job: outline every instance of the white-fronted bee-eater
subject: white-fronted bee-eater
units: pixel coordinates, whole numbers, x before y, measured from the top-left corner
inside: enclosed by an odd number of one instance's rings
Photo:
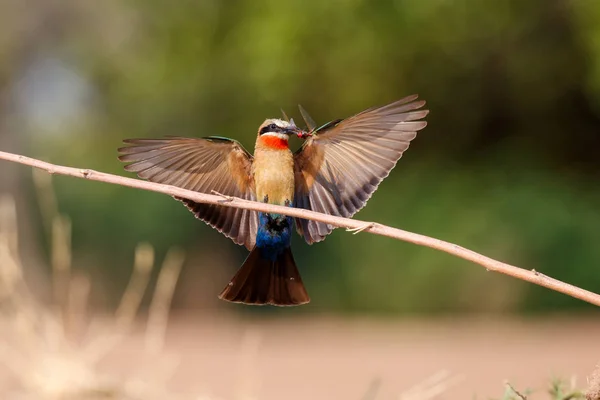
[[[161,139],[125,139],[128,146],[119,149],[120,160],[129,164],[124,168],[144,179],[203,193],[215,193],[273,204],[301,208],[343,217],[351,217],[365,205],[380,183],[389,174],[418,132],[427,125],[423,119],[429,112],[422,109],[425,103],[413,95],[385,106],[368,109],[348,118],[336,120],[317,128],[305,111],[300,108],[309,130],[301,130],[290,119],[268,119],[260,125],[253,156],[234,140],[214,136],[201,138],[168,137]],[[217,205],[203,204],[176,197],[196,216],[238,244],[246,246],[250,253],[236,274],[219,296],[223,300],[247,304],[289,306],[305,304],[310,300],[295,263],[290,246],[294,227],[309,245],[323,240],[332,232],[333,226],[320,222]],[[305,139],[301,148],[293,154],[288,145],[288,139],[292,134]]]

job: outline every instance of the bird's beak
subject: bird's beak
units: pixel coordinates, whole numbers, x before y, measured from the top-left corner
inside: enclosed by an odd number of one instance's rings
[[[296,126],[292,118],[290,121],[290,126],[286,129],[286,133],[290,135],[296,135],[300,138],[304,138],[305,137],[305,133],[303,130]]]
[[[301,134],[302,130],[296,127],[288,127],[285,132],[286,133],[289,135],[297,135]]]

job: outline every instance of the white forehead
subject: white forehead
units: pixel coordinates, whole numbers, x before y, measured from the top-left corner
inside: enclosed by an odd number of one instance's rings
[[[266,125],[274,124],[281,128],[287,128],[291,126],[292,125],[288,122],[280,119],[267,119],[263,124],[263,126],[268,126]]]

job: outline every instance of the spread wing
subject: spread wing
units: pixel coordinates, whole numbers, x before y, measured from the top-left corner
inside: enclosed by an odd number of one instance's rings
[[[351,217],[365,205],[380,183],[389,174],[415,137],[417,132],[426,126],[426,122],[420,120],[428,114],[428,110],[418,110],[425,105],[425,101],[415,101],[418,95],[413,95],[385,106],[369,109],[346,119],[333,121],[315,130],[314,135],[308,138],[294,156],[295,166],[295,206],[336,216]],[[297,218],[296,223],[299,234],[310,244],[321,241],[333,230],[332,225]]]
[[[171,185],[198,192],[210,194],[213,190],[222,194],[255,201],[254,184],[251,173],[252,157],[238,142],[221,137],[193,138],[169,137],[162,139],[129,139],[124,141],[130,146],[118,149],[121,161],[131,163],[124,168],[128,171],[135,172],[141,178],[154,182]],[[186,199],[174,197],[180,201],[198,218],[233,240],[237,244],[244,244],[249,250],[253,248],[258,227],[258,214],[253,211],[215,205],[197,203]]]

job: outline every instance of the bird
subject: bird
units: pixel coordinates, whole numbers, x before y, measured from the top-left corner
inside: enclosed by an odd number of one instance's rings
[[[430,111],[422,108],[426,103],[415,94],[383,106],[373,107],[343,119],[336,119],[318,127],[303,107],[298,107],[307,127],[301,130],[283,111],[283,119],[269,118],[259,125],[253,156],[236,140],[218,136],[195,138],[176,136],[147,139],[124,139],[125,146],[118,149],[120,161],[126,163],[125,170],[136,174],[141,179],[203,193],[215,193],[255,201],[309,210],[349,218],[364,207],[383,179],[387,177],[419,131],[428,125],[424,118]],[[296,306],[309,303],[310,299],[295,262],[291,249],[291,240],[294,229],[309,245],[323,240],[335,229],[332,225],[316,221],[211,204],[204,204],[174,196],[198,218],[236,243],[251,251],[234,276],[221,292],[219,298],[226,301],[251,305]],[[291,152],[288,139],[294,135],[303,140],[299,150]]]

